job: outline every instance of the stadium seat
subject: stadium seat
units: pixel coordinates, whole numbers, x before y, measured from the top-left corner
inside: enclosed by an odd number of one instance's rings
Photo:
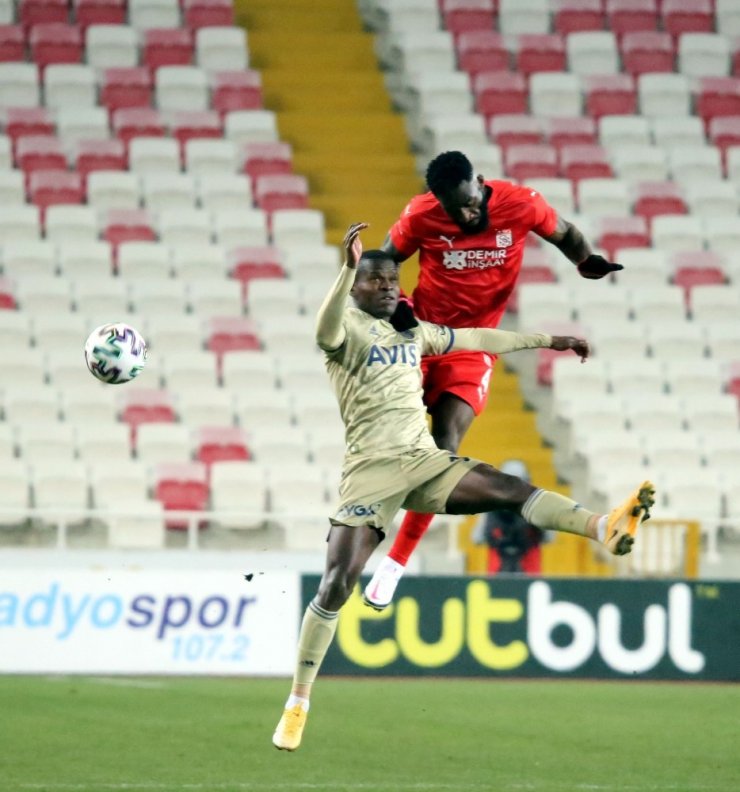
[[[222,138],[221,120],[219,114],[214,111],[179,111],[170,116],[170,130],[173,137],[179,141],[184,156],[185,145],[189,140],[207,138]]]
[[[205,245],[210,244],[212,235],[211,228],[211,220],[208,212],[202,209],[196,208],[187,209],[182,207],[161,209],[158,214],[158,237],[163,243],[174,246]]]
[[[75,439],[78,455],[81,461],[90,466],[91,471],[98,468],[108,468],[117,466],[121,462],[128,463],[131,459],[129,430],[124,424],[114,423],[105,423],[101,425],[86,423],[77,423],[75,427]],[[137,494],[146,495],[145,486]]]
[[[210,174],[219,174],[228,175],[233,174],[237,171],[239,164],[238,148],[235,143],[229,140],[194,139],[189,141],[185,144],[184,155],[187,171],[199,177]]]
[[[640,116],[626,115],[608,115],[600,117],[598,121],[599,137],[601,144],[610,148],[617,146],[646,146],[651,144],[651,130],[649,120]]]
[[[165,512],[169,510],[196,511],[204,511],[208,505],[209,493],[208,474],[206,466],[199,462],[163,463],[157,464],[154,470],[154,496],[164,506]],[[179,529],[183,530],[188,528],[188,521],[181,518],[166,518],[166,528],[171,529]]]
[[[191,209],[195,207],[196,199],[195,180],[193,176],[188,173],[178,173],[153,171],[145,174],[141,180],[144,202],[148,211],[157,212],[163,210]]]
[[[652,226],[652,232],[653,244],[657,247],[672,251],[686,250],[687,251],[700,250],[704,249],[704,226],[701,219],[686,214],[663,214],[653,219]]]
[[[97,93],[94,70],[92,66],[80,64],[52,64],[47,67],[44,74],[44,95],[46,107],[56,109],[65,106],[90,107],[95,106]]]
[[[491,72],[508,71],[510,66],[510,55],[505,43],[504,37],[493,29],[493,25],[487,28],[481,28],[459,32],[456,36],[455,42],[458,68],[473,76],[481,72]]]
[[[235,26],[224,27],[210,26],[197,29],[195,35],[195,49],[197,66],[208,71],[231,70],[235,71],[247,69],[248,65],[248,57],[246,35],[244,28]]]
[[[99,70],[106,69],[125,69],[137,67],[139,58],[139,48],[136,29],[125,25],[95,24],[87,28],[85,36],[86,44],[86,59],[88,64]]]
[[[217,355],[220,366],[223,355],[234,351],[257,350],[261,349],[261,344],[256,327],[252,321],[245,318],[229,316],[225,317],[212,317],[207,324],[207,348]]]
[[[57,265],[55,248],[49,241],[27,241],[21,243],[13,242],[3,245],[3,271],[7,276],[17,279],[21,277],[26,278],[52,276],[56,274]],[[21,314],[15,315],[4,310],[0,315],[0,323],[10,323],[8,324],[0,324],[0,334],[7,331],[8,327],[22,321],[26,323],[27,317]]]
[[[316,210],[306,209],[277,209],[271,215],[271,233],[273,242],[278,248],[290,246],[294,244],[323,244],[325,240],[324,214]]]
[[[608,27],[618,38],[626,34],[641,31],[656,31],[658,19],[656,0],[607,0],[606,5]]]
[[[543,179],[527,179],[527,186],[541,193],[550,205],[554,207],[558,213],[564,216],[571,216],[575,210],[573,196],[573,186],[571,182],[568,178],[547,178]]]
[[[126,172],[101,170],[89,174],[87,190],[88,203],[97,210],[122,209],[133,210],[139,208],[140,198],[140,190],[138,178],[135,174]]]
[[[547,142],[560,150],[565,146],[590,145],[596,144],[596,121],[589,117],[576,117],[574,118],[554,118],[543,120],[543,126]]]
[[[567,67],[566,51],[563,37],[559,35],[543,34],[525,34],[518,37],[517,64],[517,70],[527,77],[536,72],[561,72],[566,71]],[[491,69],[499,68],[506,69],[507,65],[503,65]]]
[[[145,30],[155,28],[176,28],[180,26],[180,12],[177,0],[129,0],[129,23],[138,30]]]
[[[123,281],[109,277],[108,272],[101,272],[101,276],[96,278],[91,277],[76,280],[73,288],[74,300],[77,312],[93,321],[100,317],[98,324],[102,324],[107,316],[122,316],[127,313],[128,305],[128,295],[126,285]]]
[[[234,12],[231,0],[184,0],[183,6],[184,10],[184,21],[187,26],[194,30],[205,27],[223,27],[234,26]]]
[[[49,23],[66,23],[68,20],[68,12],[66,0],[20,0],[17,11],[19,20],[27,31],[31,29],[34,25]]]
[[[584,85],[586,96],[586,110],[587,114],[597,119],[603,116],[614,116],[635,114],[637,101],[634,80],[629,74],[607,74],[602,76],[584,76]]]
[[[0,24],[0,62],[17,62],[25,60],[25,42],[23,29],[20,25]]]
[[[606,150],[600,145],[592,144],[590,145],[567,145],[562,147],[560,151],[560,174],[574,183],[584,179],[609,178],[614,175],[610,166]]]
[[[695,116],[673,116],[653,118],[650,121],[650,126],[653,136],[656,145],[667,148],[677,147],[702,146],[707,145],[704,133],[704,126],[701,119]]]
[[[15,310],[17,306],[14,294],[14,287],[8,278],[0,277],[0,310]],[[11,238],[10,235],[4,237],[7,239]]]
[[[216,212],[241,206],[246,210],[252,209],[252,193],[250,181],[246,175],[218,172],[206,172],[198,174],[197,185],[197,194],[201,206],[211,212]]]
[[[203,340],[202,322],[199,317],[182,312],[178,314],[166,313],[162,312],[148,316],[145,329],[149,343],[157,356],[163,357],[174,351],[180,351],[187,348],[194,349],[201,349]],[[178,394],[179,401],[183,398],[183,394]]]
[[[95,210],[88,206],[76,206],[59,205],[49,207],[45,216],[45,237],[59,244],[67,242],[83,242],[93,241],[98,238],[98,223]]]
[[[707,241],[709,250],[721,253],[727,253],[729,257],[736,253],[740,245],[740,228],[738,227],[737,218],[725,216],[723,217],[710,217],[703,219],[704,229],[704,235]]]
[[[685,33],[679,36],[678,47],[678,68],[680,72],[690,77],[698,78],[711,77],[725,77],[729,75],[731,68],[730,45],[728,38],[722,35],[711,33]]]
[[[677,321],[685,318],[684,292],[679,286],[671,285],[665,285],[661,287],[655,287],[649,290],[634,288],[630,290],[630,303],[633,313],[638,321]]]
[[[598,245],[605,250],[610,260],[615,260],[617,250],[628,247],[642,247],[649,246],[650,238],[647,223],[643,217],[635,216],[631,217],[615,218],[603,217],[599,219]]]
[[[31,172],[39,170],[67,170],[67,160],[61,142],[58,137],[46,136],[34,136],[19,137],[16,146],[16,164],[25,174],[27,179]]]
[[[74,12],[76,22],[84,32],[90,25],[107,25],[112,26],[125,24],[126,18],[126,7],[125,0],[73,0]]]
[[[23,172],[15,170],[0,171],[0,203],[4,204],[13,204],[20,205],[24,203],[26,190],[24,176]]]
[[[132,241],[123,243],[118,247],[117,270],[119,275],[127,280],[138,280],[144,278],[168,278],[172,269],[169,247],[157,242]]]
[[[80,174],[57,170],[35,170],[29,176],[29,195],[32,202],[41,208],[43,220],[44,212],[48,206],[56,204],[79,204],[83,202],[85,195],[83,183]]]
[[[74,146],[81,140],[105,140],[109,138],[108,118],[105,109],[98,107],[83,108],[71,107],[60,107],[57,112],[56,116],[57,132],[67,151],[73,150]]]
[[[714,117],[740,115],[740,78],[732,77],[704,77],[699,80],[698,94],[696,98],[696,112],[708,125]]]
[[[232,393],[227,389],[216,387],[198,387],[187,389],[177,396],[177,409],[183,424],[190,426],[208,426],[231,427],[234,421],[234,401]]]
[[[300,463],[308,461],[308,447],[307,440],[304,430],[291,426],[270,425],[263,424],[249,427],[249,435],[251,439],[251,447],[254,452],[254,459],[262,464],[273,465],[284,465],[288,462],[293,463]]]
[[[55,133],[55,122],[50,112],[44,108],[34,107],[7,107],[5,111],[5,119],[4,130],[6,134],[12,141],[14,148],[18,138],[26,136],[54,137]]]
[[[533,74],[530,79],[530,110],[535,116],[552,117],[575,117],[581,115],[583,101],[581,83],[579,76],[571,73],[543,72]]]
[[[503,113],[494,115],[490,118],[487,125],[490,139],[504,151],[513,145],[535,145],[544,143],[544,134],[541,121],[533,116],[522,114],[513,114]]]
[[[683,187],[692,214],[706,217],[717,216],[737,216],[739,208],[737,192],[732,184],[724,180],[710,178],[704,180],[700,179],[688,181]]]
[[[233,529],[253,529],[261,527],[264,522],[264,516],[268,503],[268,495],[265,466],[256,462],[215,462],[211,468],[211,496],[213,509],[218,512],[218,524],[223,527]]]
[[[440,7],[443,19],[444,28],[457,36],[463,33],[490,30],[494,29],[494,24],[496,9],[496,3],[492,0],[441,0]]]
[[[203,317],[218,316],[242,316],[242,300],[241,285],[234,281],[214,281],[204,280],[194,282],[188,290],[189,300],[192,310]]]
[[[619,59],[615,34],[609,31],[582,31],[569,33],[566,38],[566,47],[569,70],[579,75],[611,75],[619,73]]]
[[[649,182],[638,182],[635,186],[635,194],[634,212],[643,217],[650,223],[656,215],[673,214],[686,214],[688,210],[683,198],[683,192],[677,184],[670,181]]]
[[[78,26],[64,23],[53,22],[37,24],[33,26],[29,34],[28,41],[32,60],[38,65],[41,73],[49,64],[72,63],[79,63],[82,59],[82,35]]]
[[[526,181],[533,178],[554,178],[558,176],[558,157],[557,150],[551,146],[543,144],[541,145],[512,145],[505,152],[504,160],[506,174],[517,181]]]
[[[679,74],[667,74],[649,73],[638,76],[638,90],[640,110],[642,114],[650,117],[659,116],[673,116],[686,115],[690,114],[691,100],[689,82],[686,76]]]
[[[275,142],[279,140],[275,115],[272,111],[264,110],[248,110],[244,111],[234,111],[226,113],[224,120],[225,136],[239,145],[245,144]]]
[[[231,111],[252,110],[262,109],[263,105],[261,74],[256,71],[246,69],[242,71],[235,71],[227,70],[210,73],[211,89],[211,102],[213,109],[217,111],[223,116]]]
[[[669,73],[674,71],[675,55],[671,35],[665,32],[647,32],[625,32],[621,42],[621,51],[623,67],[625,71],[635,77],[648,73]]]
[[[329,507],[327,501],[326,486],[321,468],[317,465],[300,464],[300,459],[291,464],[285,465],[269,464],[269,483],[271,515],[285,525],[286,547],[296,550],[311,548],[313,540],[310,517],[325,516]],[[305,522],[295,517],[296,503],[301,503],[300,514],[309,518]],[[288,516],[281,519],[282,513]]]
[[[0,63],[0,106],[6,107],[31,108],[38,106],[40,102],[40,93],[37,67],[29,63]]]
[[[138,424],[136,428],[136,440],[135,445],[137,458],[149,465],[177,462],[186,462],[190,460],[191,454],[191,442],[190,431],[186,426],[170,422],[157,421],[159,422],[146,421]]]
[[[619,178],[631,181],[646,181],[659,182],[668,180],[668,165],[666,153],[663,149],[653,146],[626,145],[617,147],[612,149],[612,160],[615,171]]]
[[[209,425],[196,430],[195,447],[197,460],[209,466],[216,462],[234,461],[246,461],[251,458],[245,433],[241,428],[230,426],[217,426]]]
[[[219,245],[212,244],[208,245],[196,245],[183,247],[178,246],[173,249],[173,258],[172,263],[174,272],[176,276],[190,283],[198,280],[220,278],[224,277],[227,271],[225,249]]]
[[[162,360],[164,375],[167,387],[172,393],[177,393],[191,386],[196,387],[214,387],[218,384],[217,371],[217,359],[213,351],[202,350],[184,350],[170,353],[167,358]]]
[[[521,74],[505,72],[480,72],[473,77],[472,84],[477,112],[485,116],[490,116],[504,114],[527,114],[527,90],[525,78]]]
[[[716,283],[703,286],[701,288],[693,289],[691,295],[691,313],[694,320],[703,324],[716,320],[730,320],[736,317],[740,311],[740,293],[736,289],[728,288],[723,284]]]
[[[0,215],[0,231],[4,244],[14,241],[33,240],[39,240],[41,230],[39,209],[35,206],[23,205],[5,205]],[[3,286],[10,288],[7,283]]]
[[[662,25],[665,31],[674,36],[689,32],[712,32],[714,24],[711,0],[662,0],[661,11]]]
[[[297,316],[300,312],[302,303],[301,286],[293,280],[273,278],[253,280],[250,284],[247,302],[248,312],[251,317],[259,321],[269,317],[288,315]]]
[[[45,459],[36,461],[31,467],[33,501],[36,508],[43,510],[42,522],[46,524],[55,524],[61,522],[72,524],[85,521],[89,500],[87,476],[85,466],[80,462],[68,461],[60,465],[58,460]]]
[[[115,256],[119,245],[123,242],[139,240],[144,241],[154,241],[156,237],[149,214],[145,210],[133,209],[112,209],[107,212],[103,230],[103,238],[112,244]]]
[[[230,276],[247,286],[250,281],[257,278],[285,278],[285,272],[282,263],[282,259],[278,250],[270,246],[242,246],[228,250],[227,261]]]
[[[600,0],[559,0],[555,8],[553,23],[554,30],[563,35],[584,31],[599,31],[605,28],[605,18]]]
[[[217,242],[227,249],[239,246],[264,246],[268,244],[268,233],[267,214],[259,209],[252,210],[234,209],[222,210],[215,214],[213,218],[213,226]]]
[[[165,522],[163,505],[159,502],[147,500],[136,500],[132,498],[126,505],[135,515],[119,514],[105,518],[108,526],[108,543],[110,547],[124,550],[141,549],[151,550],[165,547]]]
[[[142,31],[143,43],[141,57],[142,63],[151,74],[159,68],[163,66],[190,66],[193,61],[193,42],[192,33],[186,28],[172,27],[174,28],[155,28]]]
[[[7,527],[18,525],[25,521],[24,512],[30,505],[30,482],[27,467],[21,460],[11,458],[0,461],[0,498],[4,508],[0,510],[0,526]],[[19,513],[15,513],[17,509]]]
[[[112,118],[112,126],[116,135],[128,146],[133,138],[142,137],[148,138],[164,136],[165,132],[164,122],[160,114],[155,110],[148,108],[130,107],[113,110]]]
[[[255,195],[258,207],[269,213],[279,209],[308,209],[308,183],[304,176],[289,174],[277,174],[275,175],[266,175],[256,178]]]
[[[113,270],[112,255],[112,249],[109,243],[96,239],[79,240],[74,238],[70,240],[62,240],[57,245],[59,268],[65,276],[72,278],[82,278],[92,275],[112,274]]]
[[[155,71],[155,100],[157,108],[162,112],[183,111],[202,111],[208,109],[209,99],[208,81],[205,71],[197,67],[189,66],[162,66]]]
[[[78,140],[76,144],[73,156],[76,170],[87,184],[89,174],[99,171],[122,171],[126,169],[126,160],[125,147],[122,141],[116,140]]]
[[[15,428],[19,437],[21,450],[25,450],[23,447],[27,438],[24,427],[36,425],[56,427],[59,413],[59,407],[55,392],[49,388],[23,388],[22,386],[10,384],[4,388],[3,401],[3,409],[6,422]],[[66,454],[70,451],[65,442],[61,451],[54,451],[54,447],[64,440],[68,439],[69,435],[64,433],[66,426],[61,439],[52,433],[50,440],[51,445],[50,454]],[[32,428],[34,443],[38,444],[38,434]]]
[[[141,174],[166,172],[175,173],[180,172],[180,156],[178,144],[175,140],[167,138],[137,136],[129,141],[128,150],[129,166],[132,171]]]
[[[148,108],[151,102],[152,94],[152,84],[150,75],[147,69],[142,67],[133,67],[131,68],[106,68],[103,73],[103,79],[100,94],[100,103],[112,113],[121,108]]]
[[[678,358],[682,358],[698,360],[702,358],[705,352],[706,344],[702,329],[694,324],[683,320],[673,322],[651,322],[647,324],[647,337],[652,357],[659,361],[667,361]],[[697,365],[696,375],[701,376],[699,366]]]

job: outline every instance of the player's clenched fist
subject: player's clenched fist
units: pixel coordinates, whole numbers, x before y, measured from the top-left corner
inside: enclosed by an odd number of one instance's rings
[[[590,355],[590,347],[586,340],[568,336],[552,336],[551,348],[557,351],[563,351],[572,350],[580,357],[583,362]]]
[[[613,272],[619,271],[623,269],[622,265],[615,263],[608,262],[605,258],[597,254],[591,254],[577,266],[580,275],[585,278],[590,279],[599,279]]]

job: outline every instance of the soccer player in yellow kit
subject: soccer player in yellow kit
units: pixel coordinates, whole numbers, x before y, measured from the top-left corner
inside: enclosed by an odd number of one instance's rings
[[[479,349],[494,354],[544,347],[562,351],[572,350],[584,360],[590,352],[586,340],[541,334],[525,335],[487,328],[456,329],[422,321],[409,331],[397,332],[389,322],[399,299],[398,266],[384,250],[363,252],[359,236],[366,223],[351,224],[344,240],[345,264],[319,311],[316,339],[325,353],[328,373],[338,399],[346,431],[346,451],[337,507],[330,519],[326,566],[317,594],[306,609],[299,636],[297,663],[291,693],[272,739],[277,748],[292,751],[299,747],[308,712],[310,691],[335,632],[339,612],[399,507],[430,513],[473,514],[504,508],[515,510],[536,527],[574,533],[600,542],[616,556],[630,552],[638,525],[648,517],[654,494],[654,486],[645,480],[622,505],[606,515],[594,514],[563,495],[537,488],[477,460],[457,456],[437,447],[428,430],[422,395],[420,355]]]

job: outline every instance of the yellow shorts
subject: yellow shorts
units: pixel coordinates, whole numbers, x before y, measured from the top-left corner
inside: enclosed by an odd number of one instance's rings
[[[482,463],[478,460],[456,456],[447,451],[436,448],[423,448],[401,455],[346,458],[339,490],[339,505],[331,517],[332,521],[352,526],[369,525],[381,530],[390,524],[400,507],[419,512],[440,514],[445,513],[446,502],[459,481],[471,470]]]

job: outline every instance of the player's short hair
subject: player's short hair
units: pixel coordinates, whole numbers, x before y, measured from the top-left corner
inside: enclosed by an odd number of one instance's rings
[[[440,154],[429,163],[426,172],[426,180],[429,190],[438,198],[456,188],[460,183],[472,180],[473,176],[473,167],[471,161],[460,151],[448,151]]]
[[[358,263],[358,271],[362,269],[367,269],[370,263],[376,261],[389,261],[395,264],[395,261],[389,253],[380,249],[370,249],[368,250],[364,250]]]

